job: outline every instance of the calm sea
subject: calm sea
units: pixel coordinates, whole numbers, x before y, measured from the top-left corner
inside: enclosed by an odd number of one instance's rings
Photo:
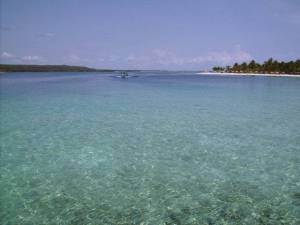
[[[25,224],[31,225],[54,224],[137,224],[141,225],[224,224],[300,224],[300,78],[234,77],[203,76],[186,73],[155,73],[148,72],[125,80],[116,78],[115,74],[87,73],[17,73],[0,75],[0,141],[1,145],[0,170],[0,224],[6,225]]]

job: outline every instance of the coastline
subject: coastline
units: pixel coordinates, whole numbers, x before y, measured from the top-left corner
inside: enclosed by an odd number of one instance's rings
[[[215,72],[199,72],[196,74],[203,75],[211,75],[228,76],[254,76],[271,77],[295,77],[300,78],[300,75],[292,74],[269,74],[253,73],[229,73],[223,72],[225,73]]]

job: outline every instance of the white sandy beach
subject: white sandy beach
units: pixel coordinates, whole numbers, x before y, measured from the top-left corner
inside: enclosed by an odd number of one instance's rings
[[[213,75],[230,76],[256,76],[273,77],[296,77],[300,78],[300,75],[290,74],[267,74],[251,73],[227,73],[211,72],[200,72],[196,74],[203,75]]]

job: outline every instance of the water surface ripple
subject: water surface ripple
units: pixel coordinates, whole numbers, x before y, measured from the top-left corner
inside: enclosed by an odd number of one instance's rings
[[[282,224],[295,225],[300,223],[300,79],[294,78],[200,76],[189,74],[158,74],[145,73],[141,76],[124,80],[112,77],[113,74],[87,73],[16,73],[0,75],[0,135],[1,150],[0,165],[0,224],[6,225],[23,224],[33,225],[52,224],[129,224],[149,225],[244,224]]]

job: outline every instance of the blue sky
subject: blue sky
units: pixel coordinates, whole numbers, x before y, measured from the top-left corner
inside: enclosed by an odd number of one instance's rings
[[[216,65],[229,65],[235,62],[247,61],[253,59],[261,62],[270,57],[280,60],[292,60],[300,58],[300,0],[153,0],[149,1],[143,0],[59,0],[44,1],[40,0],[1,0],[1,26],[0,43],[1,63],[44,64],[59,64],[82,65],[98,68],[175,69],[190,70],[206,69]]]

